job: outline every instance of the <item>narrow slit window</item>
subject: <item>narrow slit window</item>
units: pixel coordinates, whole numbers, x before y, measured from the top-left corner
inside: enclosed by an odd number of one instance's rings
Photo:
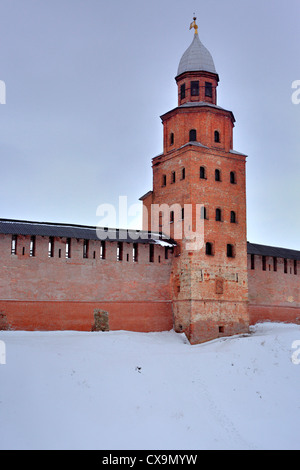
[[[153,244],[149,244],[149,262],[154,262],[154,246]]]
[[[35,236],[31,236],[30,243],[30,257],[35,257],[36,243],[36,238]]]
[[[215,130],[214,133],[214,140],[216,143],[220,143],[220,135],[219,131]]]
[[[287,273],[287,259],[284,259],[284,273]]]
[[[123,242],[118,242],[117,247],[117,261],[122,261],[123,259]]]
[[[100,259],[105,259],[106,257],[106,246],[105,241],[102,240],[100,246]]]
[[[167,176],[166,175],[162,175],[162,186],[166,186],[167,182]]]
[[[170,223],[174,223],[174,211],[170,211]]]
[[[232,244],[227,244],[227,257],[229,258],[233,258],[234,256],[234,248]]]
[[[213,248],[212,243],[208,242],[206,244],[206,255],[212,256],[213,254]]]
[[[182,208],[181,211],[181,219],[184,220],[184,208]]]
[[[273,257],[273,271],[276,272],[277,272],[277,257]]]
[[[184,180],[185,178],[185,168],[182,168],[181,175],[181,179]]]
[[[262,270],[265,271],[266,271],[266,256],[262,256]]]
[[[11,254],[16,255],[17,253],[17,235],[12,235],[11,246]]]
[[[138,245],[139,244],[135,243],[133,245],[133,262],[138,262]]]
[[[174,170],[171,174],[171,183],[175,183],[176,181],[176,174]]]
[[[216,169],[215,172],[215,181],[216,181],[220,182],[221,180],[221,173],[219,169]]]
[[[212,83],[210,82],[205,82],[205,96],[208,97],[212,97]]]
[[[54,257],[54,237],[49,237],[48,252],[48,257],[50,258]]]
[[[297,260],[294,260],[294,275],[297,275]]]
[[[200,169],[200,179],[206,179],[206,170],[204,166],[201,166]]]
[[[165,247],[165,260],[167,260],[169,256],[169,248],[167,247]]]
[[[255,255],[253,254],[251,254],[251,270],[254,270],[255,268]]]
[[[174,145],[174,134],[173,131],[170,135],[170,145]]]
[[[192,81],[191,84],[191,96],[199,96],[199,81]]]
[[[159,211],[159,229],[160,233],[163,226],[163,211]]]
[[[191,129],[189,132],[189,141],[192,142],[197,141],[197,133],[195,129]]]
[[[83,243],[83,258],[87,259],[89,255],[89,242],[88,240],[84,240]]]
[[[230,183],[232,184],[236,184],[236,176],[235,172],[231,171],[230,174]]]
[[[203,218],[204,220],[207,219],[207,211],[205,206],[201,206],[200,215],[202,220]]]
[[[67,238],[66,245],[66,258],[69,259],[71,258],[71,238]]]
[[[186,95],[186,89],[185,84],[182,84],[180,88],[180,93],[181,99],[184,99]]]

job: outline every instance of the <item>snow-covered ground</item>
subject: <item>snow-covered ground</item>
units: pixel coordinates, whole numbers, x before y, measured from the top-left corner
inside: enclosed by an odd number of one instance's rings
[[[300,338],[300,326],[266,323],[253,326],[251,335],[226,338],[195,346],[189,345],[184,335],[171,332],[141,334],[121,331],[100,333],[68,332],[0,332],[0,339],[6,347],[6,364],[0,364],[0,449],[101,449],[118,450],[143,449],[147,450],[212,449],[300,449],[300,363],[300,345],[295,349]]]

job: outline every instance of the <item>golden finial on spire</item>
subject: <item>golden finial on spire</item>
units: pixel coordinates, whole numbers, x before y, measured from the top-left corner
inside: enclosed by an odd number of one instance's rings
[[[190,31],[193,27],[195,30],[195,34],[198,34],[198,27],[196,23],[196,19],[197,19],[194,15],[193,20],[193,21],[190,25],[190,29],[189,27]]]

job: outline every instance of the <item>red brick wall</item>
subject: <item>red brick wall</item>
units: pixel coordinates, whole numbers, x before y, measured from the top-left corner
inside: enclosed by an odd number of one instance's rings
[[[208,103],[216,104],[217,100],[217,96],[218,76],[214,74],[207,72],[186,72],[176,77],[176,80],[178,88],[178,106],[179,106],[188,102],[202,101],[210,102]],[[193,96],[191,92],[191,81],[199,81],[199,96]],[[207,82],[211,83],[212,87],[212,97],[205,96],[205,83]],[[181,85],[185,85],[185,98],[181,99]]]
[[[202,107],[194,106],[196,107],[178,108],[161,117],[164,124],[164,152],[165,154],[189,142],[189,131],[194,128],[197,132],[197,141],[206,146],[211,148],[224,149],[227,153],[232,147],[232,132],[233,126],[231,113],[227,111],[204,106]],[[220,143],[214,142],[214,131],[218,130],[220,134]],[[171,145],[170,134],[174,133],[174,143]]]
[[[65,259],[66,239],[55,238],[54,258],[48,258],[48,237],[36,237],[36,251],[34,257],[29,256],[30,237],[18,236],[17,255],[11,254],[11,235],[0,235],[0,257],[2,264],[0,283],[0,312],[4,316],[12,329],[69,329],[90,330],[94,320],[94,309],[103,309],[109,312],[110,329],[120,329],[138,331],[158,331],[172,329],[172,313],[170,291],[171,253],[166,261],[164,247],[155,244],[154,262],[149,262],[149,244],[138,244],[138,262],[132,262],[132,243],[123,243],[123,261],[117,261],[117,243],[106,241],[106,259],[100,259],[100,241],[89,241],[89,259],[83,259],[83,240],[72,239],[71,258]]]
[[[249,305],[250,321],[253,324],[259,321],[272,321],[293,322],[300,323],[300,262],[296,260],[296,272],[294,269],[294,260],[287,259],[286,263],[287,273],[284,272],[284,259],[277,257],[277,271],[274,271],[274,265],[273,258],[267,256],[265,263],[266,270],[262,270],[263,264],[261,255],[255,255],[254,262],[255,269],[251,269],[251,255],[248,255],[248,275],[249,297]]]

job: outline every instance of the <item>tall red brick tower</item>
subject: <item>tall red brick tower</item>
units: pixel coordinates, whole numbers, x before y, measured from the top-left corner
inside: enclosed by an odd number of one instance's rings
[[[161,231],[173,237],[178,244],[174,258],[172,277],[174,327],[177,332],[185,332],[192,344],[223,336],[248,332],[248,294],[247,269],[245,155],[233,150],[233,129],[235,120],[232,112],[217,106],[217,89],[219,78],[211,55],[199,39],[195,17],[190,29],[195,29],[193,41],[181,58],[176,78],[178,89],[178,106],[161,116],[164,132],[163,153],[152,160],[153,176],[153,189],[141,198],[145,209],[143,229]]]

